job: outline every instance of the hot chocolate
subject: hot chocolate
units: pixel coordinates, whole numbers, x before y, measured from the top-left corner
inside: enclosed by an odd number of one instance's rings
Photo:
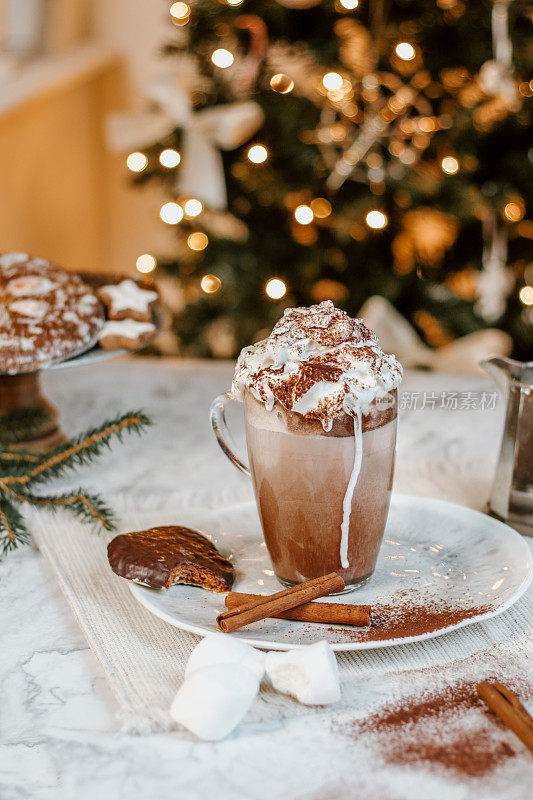
[[[284,583],[291,584],[337,571],[351,589],[366,582],[374,569],[388,513],[393,472],[396,435],[397,391],[403,371],[394,356],[386,355],[379,347],[376,336],[358,319],[352,319],[328,301],[313,307],[288,309],[268,338],[243,350],[238,360],[232,390],[233,397],[244,401],[249,461],[265,539],[277,577]]]
[[[352,419],[346,415],[332,431],[326,433],[320,424],[306,424],[295,419],[296,415],[277,405],[269,412],[246,391],[245,400],[246,431],[250,466],[265,540],[277,576],[284,584],[292,584],[335,571],[342,576],[347,586],[363,585],[373,572],[381,543],[389,506],[393,473],[396,431],[396,405],[394,396],[390,396],[392,404],[388,409],[362,419],[362,429],[359,441],[355,440]],[[354,477],[354,446],[363,453],[358,473]]]

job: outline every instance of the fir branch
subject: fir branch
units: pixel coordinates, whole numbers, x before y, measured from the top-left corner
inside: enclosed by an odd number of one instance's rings
[[[122,442],[124,433],[141,433],[152,421],[140,411],[123,414],[117,418],[91,430],[70,441],[60,445],[49,453],[39,454],[9,450],[0,450],[0,556],[28,541],[29,534],[22,516],[14,504],[28,504],[53,510],[61,508],[71,510],[81,521],[113,531],[115,524],[113,512],[98,495],[87,492],[82,488],[57,495],[41,495],[32,493],[33,486],[45,483],[81,465],[89,463],[106,448],[110,448],[111,440],[116,439]]]
[[[42,457],[35,453],[31,453],[24,451],[20,451],[0,450],[0,464],[3,464],[19,466],[26,466],[29,464],[38,464],[42,459]]]
[[[102,527],[107,530],[114,530],[116,526],[114,515],[112,511],[98,495],[89,493],[81,488],[73,491],[58,495],[34,495],[21,491],[17,491],[9,487],[8,492],[12,499],[20,503],[28,503],[35,506],[45,507],[53,511],[62,508],[70,510],[84,522],[93,524],[97,527]]]
[[[115,437],[122,443],[124,432],[142,433],[151,422],[148,417],[140,412],[127,412],[116,420],[106,423],[83,434],[75,439],[62,444],[44,456],[34,468],[24,474],[12,475],[0,477],[0,489],[4,490],[13,485],[19,485],[28,486],[38,484],[54,478],[63,477],[68,470],[88,463],[102,452],[105,447],[110,448],[110,442]]]
[[[17,509],[3,497],[0,501],[0,555],[4,555],[13,550],[20,544],[27,543],[29,539],[29,535],[24,523],[23,517]]]

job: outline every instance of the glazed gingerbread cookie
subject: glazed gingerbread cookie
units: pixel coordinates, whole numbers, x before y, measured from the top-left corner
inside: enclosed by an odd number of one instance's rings
[[[121,320],[112,320],[106,321],[100,333],[98,341],[100,346],[104,349],[112,350],[121,349],[136,350],[153,339],[156,334],[156,329],[155,325],[149,322],[142,322],[131,319],[123,319]]]
[[[140,287],[136,282],[130,279],[126,279],[117,284],[102,286],[98,291],[98,295],[106,307],[108,319],[113,320],[131,319],[141,322],[150,322],[152,318],[152,308],[158,297],[157,292]]]
[[[95,343],[104,321],[103,308],[95,293],[78,275],[66,271],[41,258],[33,257],[23,253],[5,253],[0,256],[0,372],[15,373],[34,371],[78,354],[88,349]]]

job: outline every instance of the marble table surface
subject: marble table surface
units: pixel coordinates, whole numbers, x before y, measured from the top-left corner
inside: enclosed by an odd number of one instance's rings
[[[33,547],[25,547],[0,562],[0,800],[75,798],[104,800],[126,796],[198,798],[282,798],[327,800],[338,796],[333,778],[357,774],[357,765],[350,763],[349,744],[323,723],[322,716],[300,717],[281,724],[243,725],[238,734],[218,744],[184,741],[177,735],[121,736],[114,697],[44,558]],[[233,368],[227,363],[125,358],[95,366],[47,373],[44,377],[45,392],[60,407],[64,430],[70,434],[127,408],[144,408],[156,423],[142,439],[132,439],[76,479],[105,493],[109,499],[117,491],[162,494],[181,487],[237,487],[244,480],[218,450],[207,423],[210,400],[229,385]],[[495,388],[487,378],[417,372],[406,375],[403,389],[395,489],[442,498],[482,509],[487,499],[498,450],[503,408],[491,395]],[[406,797],[431,800],[431,786],[413,786]],[[387,786],[376,800],[400,800],[405,794]],[[471,796],[466,788],[455,782],[448,797],[460,800]],[[352,792],[343,789],[344,796],[359,797],[356,780]],[[509,798],[526,797],[517,786]]]

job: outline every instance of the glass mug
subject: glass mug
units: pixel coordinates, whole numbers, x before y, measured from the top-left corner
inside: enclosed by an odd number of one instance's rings
[[[238,469],[252,478],[263,534],[276,576],[283,585],[290,586],[335,571],[343,577],[347,591],[363,586],[373,574],[384,532],[390,503],[396,446],[397,408],[397,390],[393,390],[373,402],[361,417],[362,461],[349,506],[349,521],[343,559],[341,553],[343,505],[354,466],[356,442],[353,417],[345,414],[335,419],[330,431],[325,432],[320,421],[306,419],[276,403],[270,412],[247,389],[244,394],[245,425],[249,467],[235,454],[225,419],[225,406],[232,396],[222,393],[211,405],[211,425],[221,449]]]

